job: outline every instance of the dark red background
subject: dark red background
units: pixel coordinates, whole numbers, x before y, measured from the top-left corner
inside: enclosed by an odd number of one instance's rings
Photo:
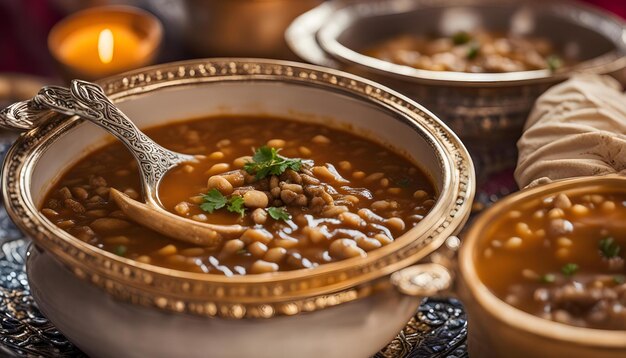
[[[39,75],[54,75],[54,68],[49,54],[47,50],[46,41],[48,31],[62,16],[47,0],[0,0],[0,72],[21,72]],[[626,19],[626,0],[587,0],[585,1],[604,8]]]

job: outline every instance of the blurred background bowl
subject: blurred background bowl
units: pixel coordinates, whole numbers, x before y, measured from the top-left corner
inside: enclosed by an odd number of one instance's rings
[[[626,62],[626,26],[622,20],[608,13],[577,2],[552,0],[538,2],[530,0],[371,0],[367,1],[335,1],[324,4],[296,19],[286,33],[287,41],[293,51],[306,61],[344,69],[387,85],[419,101],[440,116],[461,138],[469,149],[481,173],[485,175],[515,165],[517,154],[515,143],[520,136],[527,116],[536,98],[549,87],[577,72],[611,74],[624,82]],[[380,41],[402,34],[451,35],[458,31],[471,31],[478,29],[506,33],[518,33],[547,38],[561,51],[572,55],[581,63],[557,72],[543,70],[503,73],[469,73],[420,70],[380,60],[362,54],[358,52]]]

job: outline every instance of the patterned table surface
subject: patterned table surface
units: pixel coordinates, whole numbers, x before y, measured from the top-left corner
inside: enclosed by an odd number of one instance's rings
[[[31,240],[24,237],[7,216],[4,206],[0,203],[0,356],[17,357],[85,357],[83,353],[63,336],[39,311],[30,293],[27,277],[24,268],[26,251]],[[465,313],[460,302],[452,298],[431,298],[425,300],[405,327],[392,342],[375,356],[376,358],[415,357],[467,357],[466,343],[467,331],[467,323]],[[484,203],[496,200],[499,196],[507,194],[508,190],[482,191],[477,200]],[[0,159],[4,157],[12,137],[0,134]]]

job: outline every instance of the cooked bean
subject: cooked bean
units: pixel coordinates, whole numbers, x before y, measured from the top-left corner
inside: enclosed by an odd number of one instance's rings
[[[376,211],[380,211],[389,209],[391,205],[389,201],[385,200],[380,200],[374,202],[370,205],[371,209]]]
[[[245,172],[240,170],[234,170],[236,171],[232,171],[225,173],[221,174],[221,177],[225,178],[233,187],[239,187],[245,184]]]
[[[303,192],[303,188],[301,185],[297,184],[291,184],[283,182],[280,182],[280,188],[284,190],[289,190],[299,194]]]
[[[558,195],[557,195],[555,199],[554,200],[554,207],[562,209],[568,209],[572,207],[572,205],[571,201],[568,196],[562,193]]]
[[[188,174],[194,172],[195,168],[193,166],[189,165],[184,165],[182,168],[183,172],[188,173]]]
[[[304,227],[303,231],[314,244],[319,244],[327,239],[326,235],[319,229],[320,228],[307,226],[305,227]]]
[[[366,177],[366,173],[362,171],[355,171],[354,173],[353,171],[352,177],[355,179],[362,179]]]
[[[588,214],[589,213],[589,209],[583,205],[579,204],[574,204],[571,209],[572,213],[579,216],[583,216]]]
[[[339,214],[339,219],[345,224],[349,226],[354,228],[358,228],[362,227],[366,225],[365,221],[358,215],[354,213],[348,212],[344,212]]]
[[[348,212],[349,210],[347,206],[339,205],[338,206],[332,205],[327,205],[325,209],[321,212],[322,216],[327,217],[336,217],[342,213]]]
[[[281,262],[284,258],[287,252],[288,251],[284,248],[280,247],[276,247],[269,249],[265,254],[263,258],[264,261],[270,262],[277,263]]]
[[[114,218],[100,218],[93,221],[89,226],[97,232],[102,232],[122,230],[127,228],[131,226],[129,222],[120,219]]]
[[[74,220],[69,219],[67,220],[63,220],[56,222],[56,225],[62,229],[67,229],[72,227],[76,225],[75,224]]]
[[[58,216],[59,214],[59,213],[52,209],[45,208],[41,210],[44,215],[49,218],[53,218]]]
[[[89,196],[89,194],[87,190],[81,187],[73,187],[71,190],[72,194],[78,199],[82,200],[86,200]]]
[[[138,257],[137,256],[136,261],[143,263],[148,264],[152,263],[151,262],[151,258],[150,257],[145,255],[142,255]]]
[[[395,217],[390,218],[385,220],[385,225],[391,229],[397,232],[402,231],[405,229],[405,225],[404,221],[400,218],[396,217]]]
[[[325,136],[321,135],[317,135],[312,138],[312,142],[316,144],[321,144],[323,145],[328,144],[331,142],[329,138]]]
[[[101,197],[108,197],[110,188],[103,186],[96,188],[95,191],[96,194]]]
[[[342,161],[338,163],[338,167],[342,170],[346,171],[350,171],[352,168],[352,164],[348,161]]]
[[[286,249],[291,249],[296,247],[299,245],[299,241],[297,239],[291,238],[283,238],[281,239],[275,239],[274,241],[274,245],[278,247],[282,247]]]
[[[271,233],[264,229],[247,229],[242,235],[240,239],[246,244],[250,245],[250,243],[258,241],[267,245],[271,241],[273,237]]]
[[[267,142],[267,146],[275,148],[281,148],[285,147],[286,143],[286,141],[281,139],[272,139]]]
[[[332,242],[329,247],[329,253],[332,257],[341,258],[343,259],[357,256],[364,257],[367,255],[364,250],[357,246],[356,241],[349,239],[337,239]]]
[[[402,193],[402,188],[397,187],[393,187],[391,188],[387,188],[387,192],[392,195],[398,195]]]
[[[241,250],[245,247],[245,242],[239,239],[234,239],[225,242],[222,249],[222,252],[226,254],[233,254]]]
[[[376,234],[373,238],[380,242],[383,246],[389,244],[393,242],[393,239],[383,234]]]
[[[606,212],[610,212],[615,210],[616,206],[616,205],[614,202],[610,201],[606,201],[601,204],[601,209]]]
[[[219,148],[223,148],[228,146],[231,145],[231,140],[227,139],[222,139],[217,142],[216,145]]]
[[[226,196],[232,194],[234,189],[232,184],[228,180],[222,176],[218,175],[214,175],[209,178],[207,182],[207,187],[209,190],[213,189],[217,189],[221,193]]]
[[[263,208],[267,207],[269,201],[267,196],[264,192],[255,190],[251,190],[246,192],[243,196],[244,201],[244,205],[249,208]]]
[[[175,245],[170,244],[163,247],[157,251],[157,254],[163,256],[168,256],[173,255],[177,253],[177,249]]]
[[[374,173],[373,173],[364,178],[364,182],[367,183],[371,183],[377,181],[378,181],[384,177],[384,173],[378,172]]]
[[[195,221],[202,222],[207,222],[208,218],[207,215],[203,214],[197,214],[192,216],[191,215],[191,219]]]
[[[174,208],[175,211],[180,215],[185,216],[190,212],[190,208],[189,203],[185,202],[179,202]]]
[[[312,153],[310,149],[304,146],[300,146],[298,150],[299,150],[300,155],[302,155],[304,157],[310,157]]]
[[[238,158],[233,161],[233,165],[234,167],[239,169],[243,168],[246,164],[251,162],[253,161],[251,156],[243,156]]]
[[[512,237],[508,239],[504,245],[506,248],[511,249],[516,249],[520,247],[521,247],[523,241],[521,238],[517,237]]]
[[[428,193],[426,191],[422,190],[418,190],[414,192],[413,195],[414,198],[420,200],[426,199],[428,197]]]
[[[268,250],[268,247],[264,244],[258,241],[249,244],[247,248],[247,249],[254,257],[258,258],[262,258]]]
[[[282,190],[280,193],[280,198],[284,203],[288,205],[292,203],[298,196],[299,195],[295,192],[290,190]]]
[[[224,173],[229,170],[230,166],[228,163],[217,163],[219,164],[214,164],[210,169],[205,172],[205,175],[212,176],[219,174]]]
[[[92,176],[89,181],[90,186],[95,188],[102,187],[107,187],[107,182],[103,177],[99,176]]]
[[[357,245],[361,248],[366,251],[370,251],[380,247],[382,246],[381,242],[375,239],[364,237],[357,237],[356,240]]]
[[[256,208],[252,213],[252,218],[255,223],[260,225],[265,223],[268,215],[266,211],[260,208]]]
[[[256,260],[252,265],[250,269],[250,273],[257,274],[274,272],[278,271],[279,267],[278,264],[261,260]]]
[[[73,196],[69,188],[65,187],[63,187],[58,191],[59,197],[64,200],[73,198]]]

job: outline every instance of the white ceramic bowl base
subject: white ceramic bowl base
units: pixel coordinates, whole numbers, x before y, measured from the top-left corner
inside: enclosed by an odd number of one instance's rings
[[[41,311],[65,335],[84,352],[93,358],[115,358],[228,357],[238,358],[247,357],[314,357],[361,358],[371,356],[393,339],[406,323],[405,317],[410,317],[418,307],[420,300],[390,290],[350,303],[309,314],[300,314],[296,316],[253,320],[234,320],[198,317],[182,314],[169,314],[117,301],[96,288],[80,280],[48,254],[31,246],[27,262],[27,272],[32,293]]]

